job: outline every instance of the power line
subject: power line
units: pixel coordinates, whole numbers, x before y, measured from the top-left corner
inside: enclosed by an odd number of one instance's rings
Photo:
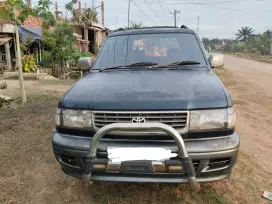
[[[143,13],[147,18],[149,18],[147,14],[140,8],[139,7],[133,0],[129,0]]]
[[[158,16],[156,12],[154,12],[154,11],[150,5],[147,1],[148,0],[144,0],[144,1],[149,7],[149,8],[154,14],[158,20],[161,20]],[[164,19],[163,20],[164,22]]]
[[[240,3],[244,3],[243,0],[240,1],[236,0],[237,1],[231,0],[224,0],[226,1],[222,1],[206,2],[191,2],[187,1],[183,2],[177,1],[179,2],[160,2],[160,3],[172,5],[192,5],[205,6],[212,7],[217,6],[214,4],[230,3],[235,4]],[[220,8],[216,7],[216,9],[232,11],[243,12],[271,12],[272,10],[272,9],[262,10],[250,10],[240,9],[236,9],[221,7]],[[149,4],[153,4],[158,3],[159,0],[155,1],[157,2],[153,1],[148,1]],[[261,0],[253,0],[250,2],[264,2]],[[247,2],[251,1],[249,0],[245,1]]]
[[[172,4],[185,4],[202,5],[211,5],[216,4],[233,3],[242,3],[246,2],[246,3],[250,1],[248,0],[239,0],[241,1],[235,0],[227,0],[221,1],[205,2],[193,2],[184,0],[183,2],[179,0],[179,1],[168,2],[156,0],[157,1],[150,1],[150,0],[147,2],[151,3],[155,3]],[[263,0],[251,0],[251,2],[263,2]]]
[[[164,10],[162,6],[160,1],[158,0],[157,1],[159,4],[162,10],[163,12]]]

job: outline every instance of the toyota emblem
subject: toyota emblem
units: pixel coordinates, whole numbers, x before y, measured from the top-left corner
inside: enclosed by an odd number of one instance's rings
[[[145,123],[146,119],[145,121],[145,118],[141,117],[136,117],[132,118],[132,123]]]

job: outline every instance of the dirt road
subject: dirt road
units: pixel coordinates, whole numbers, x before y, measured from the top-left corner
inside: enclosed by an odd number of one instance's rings
[[[237,129],[241,137],[241,149],[248,154],[252,156],[268,171],[272,172],[272,64],[259,62],[251,60],[225,55],[225,69],[232,71],[231,76],[227,79],[223,79],[226,83],[228,89],[231,93],[233,99],[237,109],[238,116]]]

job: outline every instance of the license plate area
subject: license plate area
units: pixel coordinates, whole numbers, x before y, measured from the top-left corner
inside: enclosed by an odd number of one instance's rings
[[[140,174],[149,173],[153,173],[152,161],[143,160],[139,160],[137,161],[125,161],[121,162],[120,171],[120,173],[127,174]]]

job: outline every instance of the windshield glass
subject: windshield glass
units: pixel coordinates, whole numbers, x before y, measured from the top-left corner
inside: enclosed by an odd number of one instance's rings
[[[106,41],[97,59],[93,69],[100,69],[106,67],[129,65],[134,63],[143,62],[150,62],[160,64],[167,64],[179,61],[196,61],[200,63],[200,65],[206,65],[204,57],[199,44],[194,34],[174,33],[165,33],[163,34],[147,34],[129,35],[125,35],[109,37]]]

